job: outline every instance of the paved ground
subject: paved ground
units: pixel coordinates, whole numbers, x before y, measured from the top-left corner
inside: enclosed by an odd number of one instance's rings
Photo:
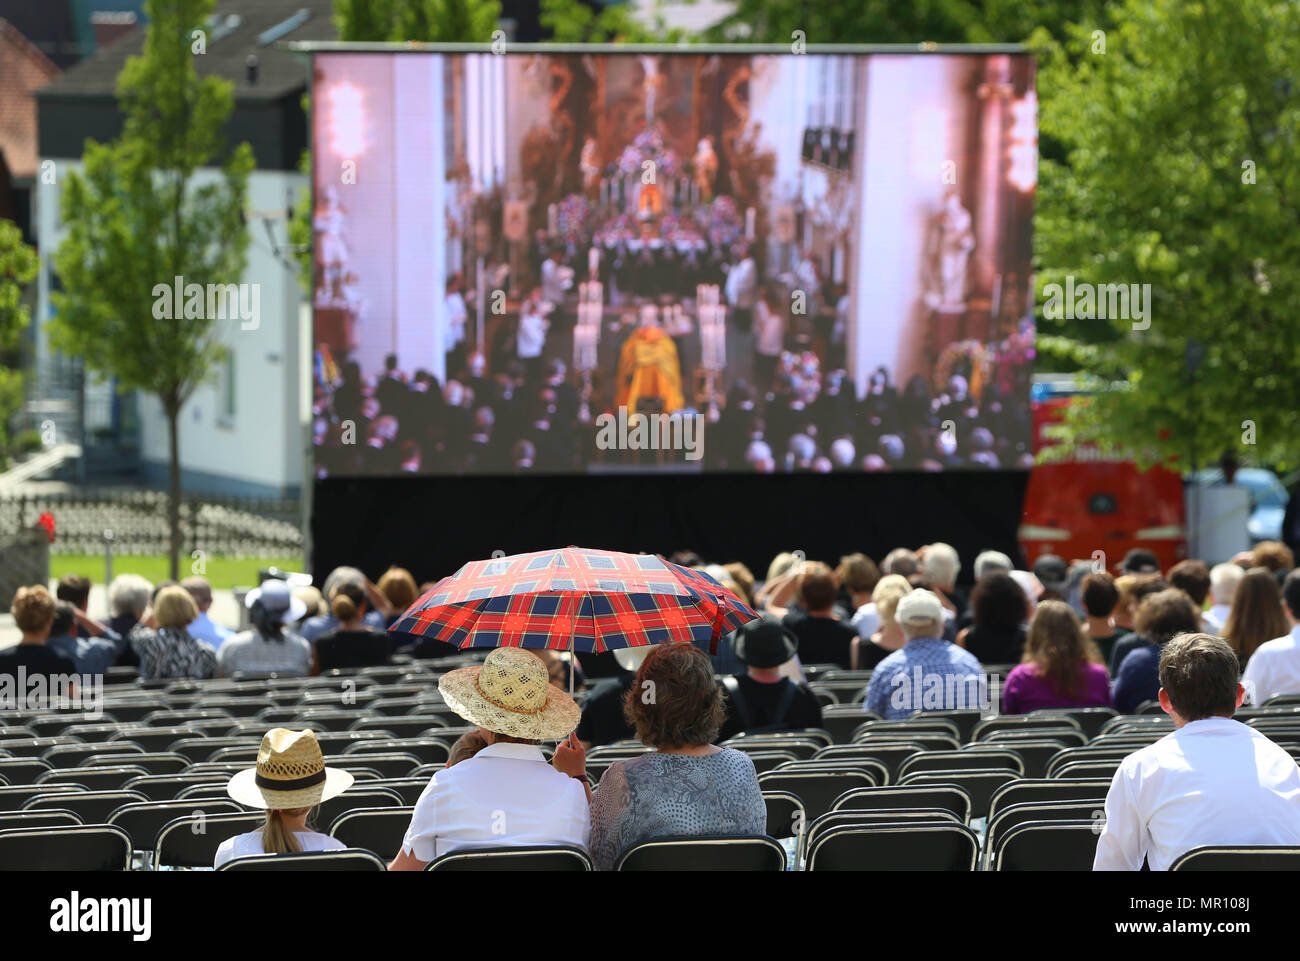
[[[234,629],[240,625],[240,610],[234,594],[228,590],[214,590],[214,601],[209,613],[216,622]],[[106,593],[102,585],[97,584],[92,587],[88,608],[91,615],[102,620],[108,620],[108,607]],[[12,615],[3,612],[0,616],[0,649],[16,644],[20,638],[20,634],[14,624]],[[55,589],[56,582],[51,580],[49,586],[52,593]]]

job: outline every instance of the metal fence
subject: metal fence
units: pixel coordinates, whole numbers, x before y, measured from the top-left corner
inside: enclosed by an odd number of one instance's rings
[[[55,519],[56,539],[50,550],[54,554],[100,554],[105,548],[105,531],[111,532],[114,554],[143,555],[167,554],[170,545],[165,492],[83,488],[74,491],[25,493],[0,497],[0,535],[13,534],[36,525],[41,514],[48,511]],[[299,555],[305,550],[299,499],[261,499],[230,497],[196,496],[183,498],[180,511],[183,552],[202,550],[209,555],[237,558]]]

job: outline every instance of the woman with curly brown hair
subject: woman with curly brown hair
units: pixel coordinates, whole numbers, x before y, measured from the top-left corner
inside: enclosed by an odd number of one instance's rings
[[[642,743],[656,748],[655,752],[611,764],[602,777],[592,801],[590,849],[599,870],[612,870],[622,854],[637,843],[658,838],[689,836],[757,836],[766,832],[766,813],[753,764],[745,753],[712,745],[726,716],[723,692],[716,682],[709,655],[689,644],[657,645],[642,664],[627,695],[625,711]]]

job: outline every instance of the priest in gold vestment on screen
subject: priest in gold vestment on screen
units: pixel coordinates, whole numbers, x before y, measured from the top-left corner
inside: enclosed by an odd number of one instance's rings
[[[684,407],[679,359],[674,341],[657,324],[648,324],[637,329],[623,345],[619,361],[616,406],[625,407],[629,413],[636,413],[639,400],[657,398],[662,401],[662,413],[674,413]]]

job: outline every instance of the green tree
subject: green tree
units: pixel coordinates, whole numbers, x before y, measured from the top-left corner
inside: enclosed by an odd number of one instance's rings
[[[144,391],[158,397],[168,422],[170,559],[171,576],[177,577],[181,538],[179,518],[181,486],[178,420],[182,407],[223,356],[217,322],[206,303],[196,311],[178,303],[161,310],[156,286],[170,287],[178,276],[187,284],[238,284],[245,266],[248,237],[242,214],[254,154],[246,143],[229,151],[221,131],[233,108],[232,85],[217,77],[198,78],[193,57],[215,0],[147,0],[147,30],[143,55],[129,59],[118,79],[118,98],[124,121],[122,136],[108,144],[86,141],[83,173],[69,172],[60,207],[69,229],[53,260],[64,290],[53,298],[57,313],[51,325],[51,341],[58,350],[83,359],[87,367],[116,379],[119,389]],[[216,167],[218,176],[200,176],[200,169]]]
[[[1245,0],[1229,5],[1160,0],[1129,0],[1116,10],[1104,55],[1089,53],[1090,37],[1080,28],[1067,45],[1049,48],[1040,77],[1043,130],[1063,146],[1063,161],[1043,160],[1036,233],[1042,319],[1040,350],[1075,361],[1104,390],[1073,410],[1060,432],[1059,454],[1086,443],[1149,464],[1211,460],[1230,448],[1241,458],[1295,468],[1300,458],[1300,179],[1300,89],[1295,78],[1300,56],[1300,7],[1285,0]],[[1046,284],[1064,284],[1070,275],[1076,284],[1150,284],[1149,319],[1065,320],[1048,316]]]
[[[23,243],[21,232],[13,222],[0,219],[0,470],[7,466],[11,447],[10,422],[22,404],[22,375],[19,360],[19,340],[29,321],[29,311],[22,299],[24,290],[36,276],[38,263],[34,249]]]
[[[597,11],[578,0],[541,0],[540,22],[543,28],[550,31],[554,42],[569,43],[625,42],[630,43],[677,42],[689,39],[684,31],[666,29],[662,15],[652,12],[649,23],[636,19],[627,4],[616,4],[602,7]]]

